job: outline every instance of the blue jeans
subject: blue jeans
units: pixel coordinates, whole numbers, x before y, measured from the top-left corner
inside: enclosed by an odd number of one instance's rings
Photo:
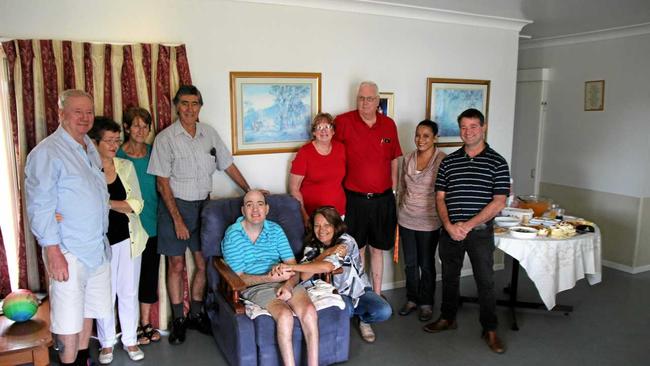
[[[356,315],[359,316],[360,320],[365,323],[372,323],[381,322],[389,319],[392,314],[392,309],[389,303],[374,292],[371,287],[365,287],[365,293],[360,297],[356,308],[354,307],[352,298],[346,295],[342,295],[343,300],[345,301],[351,318]]]

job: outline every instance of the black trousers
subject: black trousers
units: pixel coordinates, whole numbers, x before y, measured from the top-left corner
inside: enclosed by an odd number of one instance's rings
[[[407,295],[407,300],[421,306],[426,305],[433,306],[436,283],[435,253],[439,237],[439,230],[431,231],[418,231],[409,229],[400,225],[399,230],[404,258]]]
[[[156,303],[158,300],[158,280],[160,256],[157,251],[157,236],[149,237],[144,251],[142,254],[141,271],[139,285],[139,301],[143,303],[152,304]]]
[[[497,328],[496,305],[496,299],[494,291],[493,253],[495,248],[493,233],[493,228],[490,226],[484,229],[471,231],[463,241],[454,241],[444,229],[442,230],[439,245],[439,254],[442,262],[443,294],[441,313],[441,318],[448,320],[455,320],[459,302],[459,290],[460,274],[463,263],[465,251],[468,255],[471,263],[478,294],[480,309],[480,321],[484,331],[491,331]]]

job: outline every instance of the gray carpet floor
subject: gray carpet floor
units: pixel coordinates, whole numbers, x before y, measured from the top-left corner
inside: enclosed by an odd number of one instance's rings
[[[377,337],[375,344],[367,344],[360,337],[355,326],[352,330],[349,361],[345,365],[439,365],[454,366],[565,365],[584,366],[615,365],[619,366],[650,365],[650,290],[650,272],[633,275],[611,269],[603,268],[603,282],[592,287],[583,279],[572,289],[557,295],[558,304],[574,305],[574,311],[568,315],[561,313],[536,310],[519,310],[517,314],[520,331],[510,330],[510,314],[508,308],[498,307],[499,327],[498,332],[507,345],[507,353],[500,355],[492,353],[480,338],[480,325],[478,321],[478,304],[463,304],[458,315],[459,329],[436,334],[422,332],[416,313],[403,317],[395,314],[405,299],[405,288],[385,292],[395,311],[393,317],[386,322],[374,326]],[[145,360],[133,363],[117,344],[113,365],[153,365],[157,366],[180,365],[227,365],[212,338],[189,330],[187,341],[181,346],[170,346],[165,336],[160,343],[143,346]],[[525,301],[540,301],[533,284],[521,269],[519,292],[519,299]],[[510,269],[506,264],[506,269],[496,272],[498,297],[506,298],[501,289],[509,283]],[[461,294],[473,297],[476,292],[472,276],[461,279]],[[440,282],[438,282],[434,318],[439,315]],[[56,355],[52,354],[53,365],[56,365]]]

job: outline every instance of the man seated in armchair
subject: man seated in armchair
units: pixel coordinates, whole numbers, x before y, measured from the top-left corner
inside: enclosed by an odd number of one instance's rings
[[[267,310],[276,322],[277,339],[283,363],[288,366],[295,364],[292,345],[293,317],[294,312],[300,321],[305,336],[308,356],[308,365],[318,365],[318,348],[319,340],[317,312],[304,287],[298,284],[300,276],[289,269],[273,273],[272,268],[279,263],[297,264],[288,241],[281,227],[276,223],[266,220],[269,208],[264,195],[259,190],[251,190],[244,197],[241,209],[243,216],[227,229],[222,242],[222,251],[225,262],[236,272],[248,287],[241,294],[242,298],[252,302]]]

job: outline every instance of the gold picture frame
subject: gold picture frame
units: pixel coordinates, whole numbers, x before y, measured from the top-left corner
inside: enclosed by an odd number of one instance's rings
[[[230,82],[232,141],[233,155],[242,155],[295,152],[307,141],[311,139],[311,120],[321,109],[321,73],[293,72],[230,72]]]
[[[426,113],[425,118],[435,121],[438,125],[439,129],[439,134],[437,146],[444,147],[462,146],[463,143],[460,137],[460,132],[457,121],[458,115],[468,108],[473,108],[477,109],[483,113],[485,117],[485,123],[488,123],[488,116],[490,89],[490,80],[434,78],[427,78],[427,96]],[[485,138],[487,139],[487,129]]]
[[[584,89],[584,111],[604,111],[604,104],[605,80],[593,80],[591,81],[586,81]]]

